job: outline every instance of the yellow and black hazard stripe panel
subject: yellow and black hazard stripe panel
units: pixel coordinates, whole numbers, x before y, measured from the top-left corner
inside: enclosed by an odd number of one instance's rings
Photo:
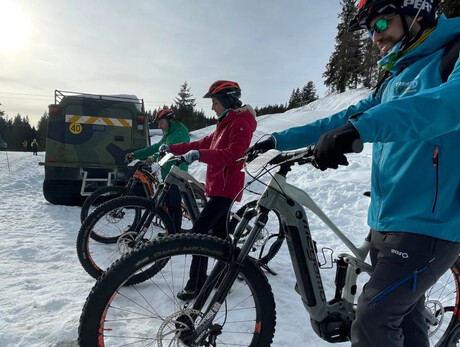
[[[66,122],[71,124],[75,123],[80,124],[97,125],[101,125],[121,127],[132,127],[132,120],[126,119],[117,118],[101,117],[92,116],[74,115],[66,114]]]

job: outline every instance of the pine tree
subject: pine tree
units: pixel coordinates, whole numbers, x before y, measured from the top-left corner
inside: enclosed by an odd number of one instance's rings
[[[288,106],[288,110],[289,109],[295,108],[300,106],[302,102],[302,94],[299,88],[295,89],[294,89],[289,100]]]
[[[46,145],[46,138],[48,126],[49,119],[49,115],[46,111],[42,116],[38,122],[37,129],[37,134],[36,138],[41,150],[44,150]]]
[[[288,102],[288,109],[291,109],[295,107],[295,103],[297,98],[296,96],[296,92],[294,88],[291,94],[290,98]]]
[[[378,82],[385,72],[378,66],[378,61],[382,58],[379,50],[369,37],[368,33],[366,31],[362,31],[361,39],[362,41],[362,59],[360,71],[360,79],[363,87],[368,88],[373,88]]]
[[[357,12],[357,8],[354,0],[345,0],[341,2],[343,8],[339,17],[341,21],[338,26],[338,33],[336,37],[336,41],[335,50],[330,57],[329,62],[326,66],[326,71],[322,74],[325,79],[325,84],[332,91],[344,92],[348,88],[357,88],[360,82],[360,76],[362,57],[362,47],[361,34],[358,32],[348,33],[348,24],[353,19]]]
[[[196,103],[195,100],[190,92],[190,88],[186,81],[181,86],[178,95],[174,101],[175,103],[171,107],[175,114],[177,120],[181,122],[191,131],[202,128],[209,125],[214,124],[218,121],[214,119],[206,118],[204,112],[195,110]]]
[[[193,110],[196,105],[195,99],[194,99],[192,94],[190,92],[190,88],[187,83],[186,80],[181,86],[181,88],[178,94],[178,98],[177,96],[174,101],[175,103],[175,107],[179,109]]]
[[[318,97],[315,86],[313,82],[314,81],[309,81],[303,88],[301,93],[302,103],[303,104],[308,104],[318,99]]]
[[[186,81],[180,86],[180,91],[178,92],[178,96],[174,100],[174,105],[171,107],[173,110],[177,119],[178,120],[186,125],[189,130],[194,129],[195,125],[194,112],[194,108],[196,104],[195,100]]]

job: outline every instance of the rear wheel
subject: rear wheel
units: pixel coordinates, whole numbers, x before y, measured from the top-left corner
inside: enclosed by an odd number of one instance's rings
[[[108,187],[103,187],[95,191],[90,195],[86,199],[83,204],[80,213],[80,218],[82,224],[89,214],[97,207],[103,203],[107,201],[121,196],[126,194],[127,188],[123,186],[106,186]]]
[[[428,331],[430,342],[430,346],[455,346],[459,345],[460,339],[460,296],[459,292],[460,286],[460,261],[458,258],[453,266],[425,293],[426,298],[425,303],[427,318]]]
[[[152,210],[152,205],[149,199],[132,196],[127,196],[114,199],[107,202],[95,209],[86,219],[81,227],[77,237],[77,251],[78,257],[83,267],[92,277],[97,278],[115,261],[133,249],[146,242],[170,233],[174,233],[174,229],[173,224],[168,214],[163,209],[156,209]],[[142,228],[142,238],[133,230],[141,220],[141,216],[145,216],[153,214],[153,221],[146,228]],[[93,237],[93,233],[97,233],[98,237]],[[102,238],[105,242],[99,242]]]
[[[170,346],[186,346],[183,340],[186,334],[194,329],[204,318],[204,310],[194,306],[194,301],[186,303],[176,298],[176,294],[183,288],[188,278],[190,263],[193,255],[208,257],[208,274],[217,263],[224,273],[233,266],[231,245],[215,237],[192,234],[183,234],[155,241],[129,254],[115,264],[99,279],[89,295],[82,312],[79,329],[79,344],[83,346],[126,346],[143,346],[147,345]],[[206,331],[199,345],[240,346],[270,346],[274,335],[275,319],[275,303],[271,288],[265,275],[249,257],[242,265],[238,276],[225,299],[219,306],[219,310],[210,329]],[[140,284],[128,287],[123,284],[165,259],[169,260],[168,264],[153,277]],[[210,298],[216,290],[212,289],[210,296],[202,307],[206,309],[211,302]]]

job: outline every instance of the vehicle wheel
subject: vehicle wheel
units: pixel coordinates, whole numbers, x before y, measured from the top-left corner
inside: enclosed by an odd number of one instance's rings
[[[43,193],[46,200],[52,204],[58,205],[77,206],[81,206],[85,198],[80,194],[81,186],[81,181],[71,180],[44,180],[43,185]]]
[[[459,293],[460,285],[460,257],[454,264],[425,294],[425,305],[427,313],[427,317],[428,333],[430,342],[430,346],[457,346],[460,340],[460,330],[459,326],[460,320],[460,297]]]
[[[76,244],[78,257],[83,267],[92,277],[97,278],[115,261],[120,258],[125,254],[141,244],[153,239],[167,235],[171,232],[174,233],[173,223],[168,214],[161,209],[152,210],[151,202],[146,198],[131,196],[127,196],[111,200],[103,204],[94,210],[86,219],[79,231]],[[154,219],[145,232],[142,239],[135,241],[137,234],[133,231],[135,226],[141,221],[141,217],[145,217],[152,212],[154,215]],[[96,232],[99,237],[93,237]],[[105,242],[99,242],[102,238]]]
[[[123,186],[106,186],[108,187],[103,187],[95,191],[90,195],[86,199],[83,204],[80,213],[80,218],[82,224],[89,214],[97,207],[103,203],[112,199],[119,197],[123,195],[127,192],[127,188]]]
[[[127,255],[121,260],[117,262],[99,279],[86,300],[80,320],[78,341],[80,346],[109,346],[128,345],[136,346],[145,345],[146,341],[154,341],[157,346],[186,346],[180,340],[183,333],[203,319],[203,312],[194,306],[194,300],[186,303],[176,298],[176,294],[183,289],[188,277],[192,255],[209,257],[208,274],[217,263],[225,271],[235,263],[231,259],[231,245],[215,237],[193,234],[181,234],[154,241]],[[211,345],[210,341],[215,337],[217,345],[259,346],[263,347],[271,345],[275,327],[275,304],[272,291],[266,277],[252,259],[248,258],[242,265],[240,272],[213,321],[213,329],[209,329],[200,345]],[[139,285],[125,286],[124,284],[138,274],[165,259],[169,260],[168,264],[153,277]],[[209,297],[201,307],[207,308],[210,303]]]
[[[261,232],[257,241],[255,242],[252,250],[256,256],[253,256],[261,262],[259,263],[266,264],[275,257],[281,247],[284,240],[284,233],[280,223],[280,219],[276,212],[270,210],[267,223]],[[247,209],[256,207],[257,203],[257,200],[253,200],[241,207],[233,214],[229,224],[229,233],[233,234],[236,227]],[[246,238],[253,226],[254,217],[249,223],[246,231],[238,241],[239,244],[243,244]]]

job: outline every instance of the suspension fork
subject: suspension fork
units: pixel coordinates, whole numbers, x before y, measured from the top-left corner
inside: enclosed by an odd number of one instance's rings
[[[223,302],[227,296],[229,291],[237,277],[252,247],[268,219],[268,211],[258,213],[258,215],[253,228],[247,238],[240,251],[236,253],[233,252],[229,255],[230,265],[225,273],[224,271],[226,266],[224,261],[218,261],[211,272],[195,301],[193,308],[200,311],[218,280],[222,281],[204,313],[204,317],[198,326],[182,340],[187,343],[197,343],[202,340],[206,331],[208,331]],[[255,209],[247,210],[242,219],[238,224],[234,234],[235,238],[233,245],[232,250],[236,249],[237,238],[245,231],[249,221],[256,213]]]
[[[157,211],[158,206],[161,206],[167,193],[170,187],[165,185],[161,188],[160,188],[155,192],[153,197],[149,199],[151,203],[151,207],[145,211],[142,215],[140,220],[134,228],[134,232],[137,234],[134,242],[136,243],[140,240],[142,240],[149,227],[152,222],[155,215],[156,209]]]

